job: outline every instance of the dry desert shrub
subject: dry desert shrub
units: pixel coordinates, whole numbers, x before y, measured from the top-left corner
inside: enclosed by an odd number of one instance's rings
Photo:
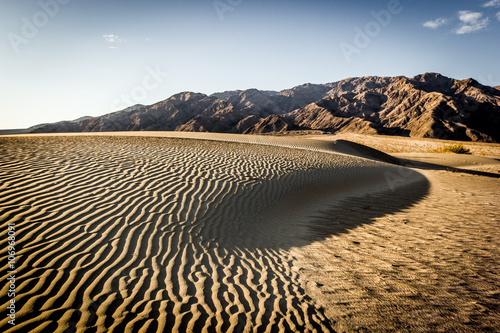
[[[458,143],[460,144],[448,145],[443,144],[443,147],[431,150],[427,151],[429,152],[436,153],[447,153],[466,154],[471,154],[470,149],[464,147],[462,143]]]

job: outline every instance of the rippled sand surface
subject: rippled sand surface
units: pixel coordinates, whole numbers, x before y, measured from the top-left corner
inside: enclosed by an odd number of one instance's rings
[[[0,328],[6,332],[120,332],[218,331],[222,332],[301,331],[334,331],[337,319],[325,313],[325,307],[307,294],[301,264],[297,265],[296,251],[370,223],[361,219],[355,224],[325,228],[324,216],[332,221],[330,209],[349,198],[366,196],[371,193],[391,193],[396,197],[401,189],[408,189],[389,210],[393,211],[412,205],[426,195],[429,186],[424,176],[412,170],[346,154],[350,148],[335,143],[296,139],[244,136],[165,134],[165,137],[102,135],[0,137],[0,221],[2,230],[7,230],[8,223],[16,223],[16,257],[16,326],[10,326],[6,317],[0,318]],[[8,304],[7,285],[3,285],[0,301],[4,309]],[[374,215],[381,216],[390,212],[382,210]]]

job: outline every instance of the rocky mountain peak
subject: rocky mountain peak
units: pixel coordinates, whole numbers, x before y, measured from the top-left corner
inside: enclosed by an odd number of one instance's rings
[[[455,84],[455,80],[449,78],[442,75],[438,73],[426,73],[424,74],[415,76],[411,81],[415,84],[415,86],[425,91],[429,92],[433,91],[435,92],[439,92],[448,94],[454,85]]]
[[[168,100],[173,101],[184,102],[196,100],[199,100],[203,98],[207,97],[207,95],[200,93],[186,91],[174,95],[169,98]]]

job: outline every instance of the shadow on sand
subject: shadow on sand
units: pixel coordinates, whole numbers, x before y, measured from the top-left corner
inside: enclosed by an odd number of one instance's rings
[[[494,178],[500,178],[500,174],[495,174],[495,173],[466,169],[448,166],[425,162],[408,159],[400,159],[402,166],[413,168],[425,170],[448,171],[452,172],[463,173],[472,175],[476,175]]]
[[[357,197],[350,197],[342,199],[330,208],[320,212],[318,215],[311,217],[311,222],[307,239],[309,241],[318,241],[326,238],[332,235],[346,233],[353,229],[373,222],[378,218],[406,210],[424,199],[429,193],[430,185],[427,179],[421,175],[421,179],[411,184],[400,187],[394,190],[388,190]]]

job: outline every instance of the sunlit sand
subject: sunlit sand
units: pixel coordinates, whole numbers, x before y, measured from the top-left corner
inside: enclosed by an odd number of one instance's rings
[[[16,326],[8,325],[9,318],[1,318],[0,327],[6,332],[165,332],[170,331],[219,332],[401,330],[456,330],[498,328],[498,314],[492,311],[498,299],[499,249],[498,177],[493,177],[497,161],[483,157],[481,175],[426,168],[421,165],[396,166],[390,156],[341,141],[322,141],[302,138],[167,132],[132,132],[65,135],[0,136],[0,220],[4,231],[11,222],[17,226]],[[8,306],[7,285],[1,291],[1,306]]]

